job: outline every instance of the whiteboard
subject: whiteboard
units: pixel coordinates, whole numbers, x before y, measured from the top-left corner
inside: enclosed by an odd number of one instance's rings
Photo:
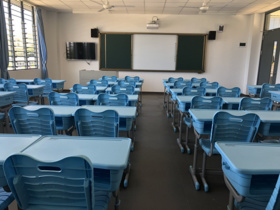
[[[151,34],[153,35],[147,34],[133,34],[133,56],[132,69],[135,70],[169,70],[167,71],[174,70],[175,72],[176,66],[176,62],[177,40],[177,35],[161,35]]]

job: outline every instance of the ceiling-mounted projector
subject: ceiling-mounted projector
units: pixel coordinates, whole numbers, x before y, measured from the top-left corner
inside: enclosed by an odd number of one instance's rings
[[[148,29],[158,29],[159,27],[159,22],[158,24],[159,19],[155,16],[151,19],[153,20],[149,23],[148,22],[146,26],[147,28]]]

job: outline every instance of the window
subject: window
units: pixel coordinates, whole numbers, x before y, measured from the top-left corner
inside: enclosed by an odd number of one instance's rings
[[[266,30],[270,30],[278,28],[280,28],[280,10],[275,10],[277,11],[270,12],[266,14],[266,19],[265,28]]]
[[[36,28],[35,24],[34,7],[31,6],[21,1],[11,0],[6,0],[8,1],[3,1],[4,7],[8,40],[9,52],[9,63],[8,70],[19,70],[34,69],[38,69],[38,49]]]

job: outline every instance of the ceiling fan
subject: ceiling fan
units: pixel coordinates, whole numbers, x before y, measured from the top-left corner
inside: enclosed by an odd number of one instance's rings
[[[102,3],[96,1],[90,0],[93,2],[102,6],[103,8],[97,11],[99,12],[103,12],[101,11],[107,10],[111,11],[112,8],[119,7],[133,7],[135,6],[131,6],[127,5],[126,6],[120,5],[111,5],[108,0],[106,0],[104,3],[102,0]]]
[[[209,7],[208,5],[209,1],[205,1],[201,4],[203,5],[199,7],[190,7],[186,6],[183,8],[198,8],[200,13],[206,13],[208,11]]]

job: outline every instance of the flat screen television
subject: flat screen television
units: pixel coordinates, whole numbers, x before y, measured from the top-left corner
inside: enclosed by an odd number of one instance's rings
[[[91,42],[67,42],[66,45],[66,58],[69,60],[95,60],[96,58],[96,54],[95,43]]]

